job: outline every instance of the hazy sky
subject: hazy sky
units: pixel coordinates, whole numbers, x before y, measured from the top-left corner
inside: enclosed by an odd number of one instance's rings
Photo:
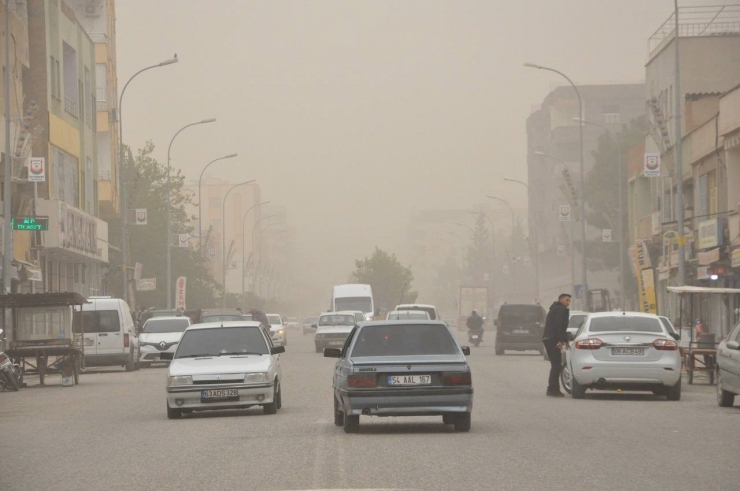
[[[439,1],[421,0],[373,1],[118,0],[117,9],[119,89],[136,70],[179,54],[180,62],[139,76],[127,91],[123,109],[125,140],[137,148],[150,138],[158,145],[156,156],[164,162],[170,137],[184,124],[216,116],[219,122],[187,129],[173,146],[173,163],[195,179],[205,163],[221,155],[239,151],[240,158],[215,164],[210,175],[233,179],[258,178],[265,198],[287,206],[289,217],[297,227],[303,255],[327,272],[327,283],[345,280],[354,260],[370,253],[375,245],[401,252],[407,220],[414,210],[434,208],[471,208],[492,192],[523,208],[527,199],[516,186],[501,182],[502,175],[526,180],[526,118],[552,87],[562,83],[556,75],[522,67],[525,60],[551,66],[568,74],[577,83],[618,83],[643,81],[648,38],[673,11],[672,0],[593,0]],[[709,0],[689,5],[738,2]]]

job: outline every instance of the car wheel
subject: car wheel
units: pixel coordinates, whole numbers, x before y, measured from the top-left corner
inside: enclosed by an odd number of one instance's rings
[[[174,409],[170,408],[168,402],[167,405],[167,415],[168,419],[177,419],[181,418],[182,414],[182,410],[180,409]]]
[[[586,387],[582,385],[578,382],[574,376],[571,376],[571,384],[572,390],[571,395],[573,399],[584,399],[586,392]]]
[[[565,391],[569,394],[573,394],[572,382],[573,384],[573,379],[570,368],[567,364],[563,366],[560,376],[561,383]]]
[[[133,352],[130,352],[130,355],[125,365],[125,370],[126,372],[130,372],[134,370],[134,366],[135,362],[134,359]]]
[[[360,415],[350,415],[344,414],[343,421],[343,428],[345,433],[355,433],[359,432],[360,420]]]
[[[455,415],[453,414],[447,414],[443,415],[443,424],[448,425],[454,424],[455,422]]]
[[[666,394],[665,388],[655,388],[657,389],[653,389],[652,392],[655,396],[665,396]]]
[[[278,384],[277,401],[276,405],[278,410],[282,408],[282,388],[280,384]]]
[[[344,424],[344,413],[339,410],[339,404],[336,398],[337,397],[333,397],[334,401],[334,422],[335,426],[343,426]]]
[[[666,396],[669,401],[676,401],[680,400],[681,396],[681,378],[673,387],[667,387],[665,390]]]
[[[276,379],[273,394],[273,402],[268,404],[263,405],[263,410],[264,414],[272,415],[277,413],[278,385],[278,383]]]
[[[717,402],[720,407],[729,407],[733,406],[734,402],[735,394],[722,389],[722,381],[720,369],[718,368],[716,372],[716,377],[717,383],[716,387],[717,393]]]
[[[460,413],[455,415],[454,422],[454,427],[455,431],[460,432],[466,432],[470,430],[471,426],[471,413],[467,412],[465,413]]]
[[[495,355],[504,355],[505,353],[505,351],[503,347],[499,347],[498,343],[497,342],[495,349]]]

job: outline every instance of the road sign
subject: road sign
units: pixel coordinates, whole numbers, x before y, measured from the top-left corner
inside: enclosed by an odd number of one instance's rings
[[[178,247],[187,248],[189,247],[189,235],[187,234],[178,234]]]
[[[602,241],[605,242],[611,242],[612,240],[612,230],[610,229],[603,229],[602,232]]]
[[[49,217],[21,217],[19,218],[11,218],[11,222],[12,230],[21,231],[48,231],[49,225]]]
[[[46,182],[46,173],[45,158],[41,157],[29,157],[28,162],[28,182]]]
[[[137,280],[136,285],[136,291],[152,291],[156,290],[156,278],[148,278],[146,279],[141,279]]]
[[[135,224],[138,225],[147,225],[148,218],[147,215],[147,209],[136,209],[135,212]]]
[[[644,153],[644,177],[660,177],[660,153]]]
[[[559,217],[560,221],[570,221],[571,219],[571,209],[570,205],[560,205],[559,208]]]

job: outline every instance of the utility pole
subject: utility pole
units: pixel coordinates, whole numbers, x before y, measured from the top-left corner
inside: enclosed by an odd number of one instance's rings
[[[681,120],[682,112],[681,101],[680,78],[679,33],[679,15],[678,0],[674,0],[675,13],[674,11],[675,23],[674,39],[675,47],[675,69],[674,92],[675,96],[674,119],[675,132],[674,141],[674,152],[677,181],[677,204],[678,252],[678,286],[683,286],[685,283],[685,247],[684,224],[683,183],[682,138]]]
[[[9,2],[6,0],[4,12],[4,65],[5,69],[3,77],[4,91],[5,126],[4,173],[4,179],[3,190],[4,194],[3,223],[3,294],[11,294],[11,263],[13,255],[12,227],[11,223],[12,213],[11,205],[12,201],[12,167],[11,144],[11,134],[10,127],[11,123],[10,84],[10,43]],[[10,317],[10,309],[5,309],[5,323],[6,331]]]

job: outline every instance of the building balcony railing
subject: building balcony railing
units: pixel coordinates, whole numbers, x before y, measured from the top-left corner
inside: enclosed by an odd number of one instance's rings
[[[679,16],[678,33],[680,37],[719,36],[717,35],[740,34],[740,5],[721,5],[717,6],[696,6],[679,8]],[[662,49],[675,35],[675,12],[665,21],[649,39],[648,44],[648,52],[650,57]]]
[[[78,103],[69,98],[70,97],[64,96],[64,110],[76,117],[79,117],[79,108]]]

